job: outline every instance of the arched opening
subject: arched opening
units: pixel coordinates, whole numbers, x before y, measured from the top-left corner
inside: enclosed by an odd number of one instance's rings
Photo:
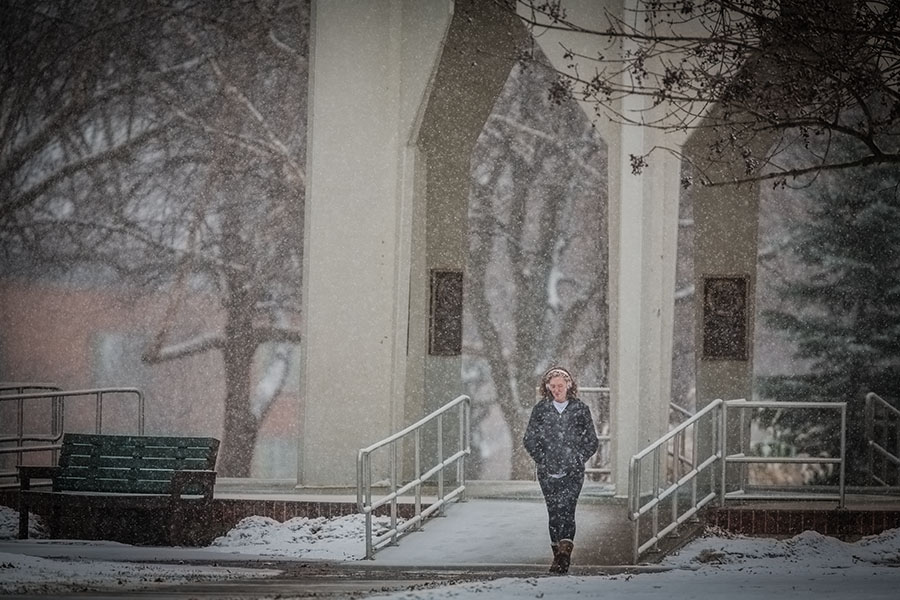
[[[606,148],[583,111],[574,101],[561,103],[549,94],[557,75],[515,14],[494,5],[477,2],[457,2],[415,144],[424,156],[424,200],[414,208],[410,316],[410,344],[406,412],[408,421],[440,406],[460,390],[460,374],[466,391],[476,402],[473,430],[476,448],[471,477],[496,479],[533,478],[533,466],[519,443],[535,397],[536,380],[547,365],[564,363],[576,373],[582,385],[596,387],[608,385],[608,278],[606,202]],[[416,315],[429,313],[435,271],[465,274],[461,343],[459,348],[434,348],[433,334]],[[608,423],[608,395],[592,394],[599,425]],[[422,379],[416,378],[418,354],[422,355]]]
[[[529,59],[515,62],[472,151],[463,363],[463,380],[476,405],[473,420],[475,477],[486,479],[533,479],[533,466],[520,442],[531,407],[536,400],[535,387],[540,374],[552,364],[564,365],[576,374],[581,387],[608,387],[608,336],[607,147],[575,101],[559,102],[548,94],[558,76],[537,48],[531,48]],[[580,395],[590,405],[600,436],[609,436],[609,394],[590,391]],[[589,466],[599,470],[609,469],[608,445],[604,444]]]

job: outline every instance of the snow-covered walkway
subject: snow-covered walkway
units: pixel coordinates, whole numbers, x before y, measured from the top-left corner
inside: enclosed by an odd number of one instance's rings
[[[427,522],[425,531],[409,533],[397,546],[384,548],[376,554],[375,561],[382,564],[431,566],[504,565],[546,565],[552,557],[547,529],[547,513],[543,501],[475,499],[451,505],[446,516],[434,518]],[[602,502],[581,501],[576,512],[577,531],[574,558],[575,565],[609,565],[630,562],[630,526],[623,506]]]

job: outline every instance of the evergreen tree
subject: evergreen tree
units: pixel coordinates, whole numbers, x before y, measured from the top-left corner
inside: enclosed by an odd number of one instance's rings
[[[790,228],[789,251],[800,267],[793,278],[783,281],[777,289],[789,309],[766,311],[762,316],[768,324],[782,331],[794,344],[794,358],[809,367],[805,372],[760,378],[757,389],[762,397],[786,401],[844,401],[848,402],[846,483],[860,485],[866,483],[866,448],[864,414],[864,395],[871,391],[895,402],[900,394],[900,214],[900,167],[883,166],[824,176],[805,190],[806,217]],[[761,425],[774,431],[777,443],[809,456],[838,456],[840,440],[839,417],[805,410],[764,410],[757,416]],[[815,483],[836,483],[837,469],[816,478]]]

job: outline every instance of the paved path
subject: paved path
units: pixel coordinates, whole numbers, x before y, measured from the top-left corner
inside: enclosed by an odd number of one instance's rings
[[[318,597],[333,600],[348,600],[388,591],[413,589],[463,581],[486,580],[502,577],[537,577],[546,575],[550,559],[546,507],[538,496],[514,499],[478,498],[449,505],[445,515],[428,520],[423,531],[413,532],[402,538],[399,545],[385,548],[376,554],[375,559],[337,563],[304,559],[215,552],[201,548],[146,547],[99,542],[81,543],[77,541],[0,541],[0,551],[52,558],[150,562],[213,564],[236,567],[278,569],[284,573],[273,578],[185,584],[143,590],[89,591],[42,597],[77,598],[83,600],[120,598],[173,599],[256,599],[280,597]],[[571,575],[589,575],[617,572],[630,555],[630,526],[621,503],[587,494],[580,502],[576,516],[578,529]],[[643,567],[636,570],[651,570],[655,567]]]
[[[546,508],[541,499],[476,499],[449,504],[445,516],[431,518],[422,530],[405,535],[397,546],[387,547],[376,553],[375,560],[363,562],[376,566],[443,568],[449,566],[478,568],[486,565],[539,567],[549,563],[550,555]],[[154,562],[253,563],[257,566],[274,561],[316,563],[304,558],[289,558],[210,551],[202,548],[132,546],[109,542],[18,540],[0,542],[0,552],[10,552],[50,558],[77,558],[93,560],[116,560]],[[573,564],[586,566],[619,565],[630,562],[630,525],[622,505],[588,497],[580,501],[576,515],[577,528],[576,547]]]
[[[547,512],[542,500],[475,499],[452,504],[447,508],[446,516],[433,518],[426,523],[423,531],[411,533],[401,539],[398,546],[384,548],[376,553],[374,562],[387,565],[415,566],[548,565],[552,558],[547,529]],[[619,503],[581,499],[576,514],[577,530],[573,565],[621,565],[631,561],[631,529],[624,506]]]

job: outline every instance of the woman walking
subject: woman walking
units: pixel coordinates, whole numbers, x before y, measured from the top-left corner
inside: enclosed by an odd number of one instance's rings
[[[542,376],[540,384],[541,398],[533,408],[523,441],[526,449],[536,464],[537,476],[548,511],[550,540],[554,558],[549,572],[563,574],[568,572],[574,546],[576,505],[585,478],[585,463],[597,450],[599,444],[589,407],[577,398],[577,385],[571,374],[565,368],[553,367]]]

